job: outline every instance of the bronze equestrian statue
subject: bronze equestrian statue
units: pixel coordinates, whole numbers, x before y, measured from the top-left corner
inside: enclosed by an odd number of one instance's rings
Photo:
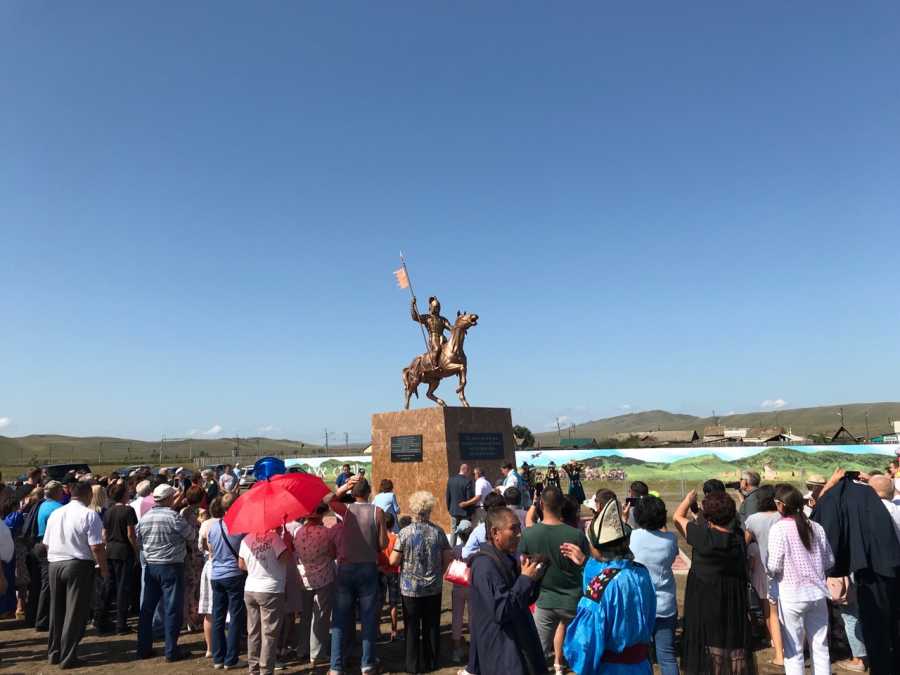
[[[427,330],[429,351],[413,360],[409,367],[403,369],[403,378],[405,393],[405,408],[409,409],[410,398],[414,393],[418,398],[418,385],[424,382],[429,386],[425,396],[442,406],[446,406],[445,402],[434,394],[441,380],[456,374],[460,380],[456,391],[463,406],[470,406],[465,397],[465,390],[467,375],[467,360],[463,348],[466,333],[470,327],[477,325],[478,315],[457,311],[457,319],[452,326],[440,313],[440,304],[436,297],[430,297],[429,302],[429,314],[420,314],[417,309],[416,298],[411,299],[411,317],[414,322],[421,323]],[[451,331],[449,341],[444,335],[445,330]]]

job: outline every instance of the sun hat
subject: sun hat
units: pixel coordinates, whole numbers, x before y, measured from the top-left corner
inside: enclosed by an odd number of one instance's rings
[[[816,474],[812,474],[807,478],[806,483],[808,485],[825,485],[826,480],[823,476]]]
[[[163,483],[157,486],[153,491],[153,497],[156,502],[164,501],[175,494],[175,489],[171,485]]]

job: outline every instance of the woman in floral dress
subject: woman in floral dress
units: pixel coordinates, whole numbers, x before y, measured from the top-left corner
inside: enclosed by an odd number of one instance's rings
[[[189,631],[199,630],[203,624],[198,609],[200,590],[200,578],[204,561],[198,546],[198,536],[200,524],[198,519],[199,511],[199,506],[205,496],[204,490],[197,486],[192,486],[185,494],[187,505],[179,512],[191,529],[186,541],[187,553],[184,560],[184,608],[183,613],[185,625]]]

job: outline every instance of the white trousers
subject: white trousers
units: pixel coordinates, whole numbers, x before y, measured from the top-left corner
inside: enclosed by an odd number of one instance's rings
[[[782,595],[779,601],[779,615],[784,646],[784,666],[786,675],[804,675],[804,643],[809,642],[812,659],[812,675],[829,675],[831,671],[829,650],[827,641],[829,620],[827,604],[824,598],[813,601],[800,601],[788,600]]]

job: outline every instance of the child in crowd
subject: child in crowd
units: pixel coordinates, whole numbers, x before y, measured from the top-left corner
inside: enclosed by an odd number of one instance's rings
[[[451,596],[452,616],[452,637],[453,645],[452,658],[454,662],[459,663],[467,660],[468,652],[464,650],[463,635],[463,616],[466,609],[468,594],[468,586],[453,583]],[[463,560],[463,548],[471,533],[471,523],[463,520],[461,525],[457,530],[457,545],[453,550],[455,560]]]
[[[384,521],[387,532],[388,544],[379,556],[379,579],[383,601],[389,607],[391,622],[390,640],[393,642],[396,638],[398,633],[398,609],[401,605],[401,600],[399,576],[400,569],[399,565],[389,566],[388,558],[396,542],[397,534],[394,530],[395,521],[393,513],[385,511],[384,516]]]

